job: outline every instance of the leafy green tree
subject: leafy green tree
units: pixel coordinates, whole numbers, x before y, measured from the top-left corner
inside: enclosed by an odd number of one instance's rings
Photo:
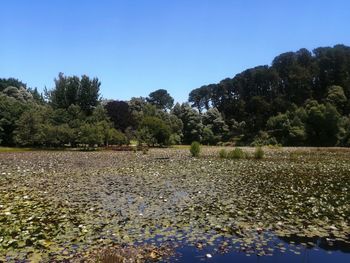
[[[128,103],[132,118],[133,121],[132,126],[133,130],[137,129],[145,116],[155,116],[157,111],[157,110],[156,106],[152,105],[151,104],[147,102],[146,98],[140,97],[133,97]]]
[[[230,125],[230,121],[234,120],[239,123],[244,121],[246,124],[244,130],[244,138],[247,143],[261,131],[266,129],[267,120],[272,116],[276,116],[280,113],[293,112],[293,107],[303,107],[307,100],[316,100],[320,103],[330,103],[334,105],[339,113],[345,115],[350,114],[350,103],[348,99],[350,95],[350,47],[342,45],[337,45],[333,47],[323,47],[310,51],[306,49],[301,49],[295,52],[288,52],[278,55],[273,61],[271,66],[259,66],[245,70],[231,78],[224,79],[218,83],[200,87],[191,91],[189,95],[189,101],[200,113],[205,107],[208,111],[208,105],[217,108],[224,118],[225,122]],[[306,137],[304,125],[291,125],[289,131],[295,135],[295,141]],[[288,143],[292,143],[292,137],[288,136]],[[287,117],[290,122],[295,118]]]
[[[330,87],[329,87],[326,99],[326,101],[330,103],[336,107],[340,112],[342,112],[347,101],[347,97],[345,95],[343,88],[339,86],[334,85]]]
[[[216,137],[213,131],[210,126],[206,126],[203,128],[202,135],[202,142],[203,144],[214,145],[219,141],[221,140],[219,139],[217,135]]]
[[[197,108],[199,112],[202,112],[203,109],[209,110],[210,106],[210,104],[212,93],[211,95],[212,89],[212,85],[206,85],[196,89],[195,89],[190,92],[188,101],[191,103],[192,103],[191,106]]]
[[[102,145],[104,142],[104,135],[102,130],[101,127],[97,126],[98,125],[87,123],[85,123],[80,126],[78,136],[78,143],[84,145],[88,145],[86,146],[92,147],[96,145]]]
[[[287,114],[280,114],[270,117],[268,121],[267,122],[267,128],[270,134],[276,138],[281,144],[286,145],[287,145],[288,138],[291,127],[290,119],[289,118]]]
[[[168,142],[172,144],[177,144],[181,142],[183,135],[182,131],[183,129],[183,122],[175,115],[170,112],[160,109],[146,101],[144,98],[132,98],[129,102],[129,108],[132,116],[132,120],[134,123],[133,127],[137,127],[139,128],[144,118],[149,117],[154,117],[160,119],[170,128],[171,134],[171,140]],[[138,129],[138,135],[142,134],[147,138],[147,130],[143,129],[143,131],[141,134],[141,129]],[[130,128],[128,132],[130,132]]]
[[[60,142],[58,138],[57,126],[52,125],[48,123],[42,123],[40,126],[41,136],[40,140],[40,144],[44,145],[48,147],[55,147],[60,146]]]
[[[97,123],[103,121],[110,122],[109,124],[111,125],[113,124],[109,121],[109,117],[108,117],[106,109],[101,105],[97,105],[99,106],[95,107],[91,115],[91,116],[88,117],[88,121],[91,123]]]
[[[259,96],[253,96],[250,100],[246,110],[248,114],[249,118],[248,117],[246,121],[249,128],[250,132],[254,132],[254,133],[265,128],[265,125],[271,113],[270,112],[270,105],[263,97]]]
[[[139,131],[139,138],[141,142],[145,142],[149,145],[153,145],[158,144],[163,146],[164,145],[168,145],[171,133],[170,127],[166,125],[166,123],[160,119],[155,117],[149,117],[149,116],[144,118],[140,126]]]
[[[31,89],[33,88],[28,88],[27,90],[32,96],[32,97],[36,103],[41,104],[45,104],[45,101],[42,93],[39,93],[37,88]]]
[[[245,133],[244,132],[246,126],[246,122],[244,121],[239,122],[234,119],[230,119],[232,120],[228,120],[228,128],[229,126],[228,138],[232,140],[236,140],[237,136],[238,137]]]
[[[333,85],[337,85],[343,87],[344,91],[346,97],[350,98],[350,85],[349,81],[350,61],[349,57],[350,51],[350,47],[343,45],[336,45],[333,47],[322,47],[314,49],[313,51],[317,65],[318,70],[316,78],[315,89],[316,99],[322,99],[327,92],[328,88]]]
[[[7,95],[7,96],[15,98],[15,99],[24,103],[28,101],[30,101],[34,100],[33,95],[29,92],[23,87],[19,87],[19,88],[13,86],[9,86],[3,90],[3,94]]]
[[[23,87],[25,90],[27,87],[27,85],[21,81],[18,81],[20,80],[14,78],[10,78],[6,79],[7,78],[0,78],[0,93],[8,87],[14,87],[18,88]]]
[[[338,135],[339,145],[349,147],[350,145],[350,116],[342,116],[339,122],[339,131]]]
[[[309,144],[316,146],[334,146],[337,142],[337,136],[339,131],[339,127],[340,115],[334,106],[328,103],[326,105],[322,104],[319,104],[315,101],[310,101],[306,106],[308,116],[306,122],[306,128]]]
[[[160,119],[165,122],[166,125],[169,126],[169,127],[171,131],[172,144],[180,144],[183,137],[182,129],[183,131],[183,122],[175,115],[171,113],[166,112],[159,110],[155,113],[155,115],[154,116]]]
[[[55,88],[53,90],[45,91],[46,92],[46,96],[51,104],[53,108],[61,108],[66,109],[68,108],[70,104],[75,104],[77,103],[76,99],[77,95],[78,87],[76,87],[76,94],[74,94],[73,98],[69,97],[66,93],[67,87],[69,84],[69,78],[65,77],[63,73],[59,73],[58,78],[54,80],[55,84]],[[66,100],[70,99],[75,100],[71,103],[70,103]]]
[[[185,103],[180,106],[179,104],[176,104],[172,112],[175,115],[182,121],[183,125],[183,142],[187,144],[189,144],[194,141],[201,141],[202,139],[202,132],[204,127],[203,127],[201,115],[194,109],[190,107],[189,103]]]
[[[43,145],[45,140],[45,136],[43,128],[44,123],[43,112],[44,108],[37,108],[29,109],[23,113],[16,123],[17,129],[14,131],[15,135],[14,139],[17,144],[23,146],[38,146]]]
[[[163,89],[159,89],[155,91],[150,93],[148,98],[147,99],[148,102],[160,109],[165,110],[173,108],[174,100],[167,91],[168,90]]]
[[[47,92],[47,96],[51,105],[55,108],[59,108],[68,109],[69,106],[74,104],[79,105],[81,109],[85,114],[90,115],[95,107],[99,104],[99,98],[100,96],[99,92],[101,84],[97,78],[90,79],[88,76],[84,75],[80,78],[76,76],[66,77],[63,73],[59,73],[58,79],[55,79],[55,87],[51,90]]]
[[[26,111],[29,106],[19,101],[14,98],[5,95],[0,92],[0,143],[3,145],[10,146],[14,144],[14,131],[16,128],[16,123],[24,111]]]
[[[90,79],[88,76],[84,75],[81,78],[80,84],[80,88],[78,92],[78,104],[85,113],[90,114],[93,110],[99,103],[100,94],[99,93],[101,83],[100,82],[97,78]]]
[[[306,139],[305,123],[301,120],[300,116],[302,109],[298,109],[298,112],[288,112],[284,114],[279,114],[275,116],[270,117],[267,123],[267,128],[270,135],[271,136],[277,139],[278,142],[283,145],[290,145],[299,146],[304,144]]]
[[[227,138],[228,130],[229,132],[228,126],[225,122],[224,118],[223,118],[221,113],[219,112],[217,108],[210,108],[209,110],[205,112],[202,116],[203,124],[205,127],[203,131],[203,143],[214,144],[215,144],[220,141],[221,141],[225,138]]]
[[[67,124],[64,123],[57,126],[56,127],[56,136],[58,143],[59,146],[67,145],[71,145],[75,138],[74,134],[74,130]]]
[[[113,128],[112,128],[108,130],[108,140],[109,144],[116,145],[130,144],[126,136],[121,132]]]

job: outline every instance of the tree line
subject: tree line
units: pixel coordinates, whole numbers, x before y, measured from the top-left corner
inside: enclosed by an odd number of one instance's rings
[[[277,144],[295,146],[350,146],[350,47],[342,45],[317,48],[311,52],[306,49],[281,54],[274,59],[271,65],[257,66],[214,84],[206,85],[190,91],[188,102],[174,104],[174,100],[165,88],[150,93],[147,97],[134,97],[128,101],[102,100],[100,94],[100,81],[96,78],[69,76],[60,73],[54,82],[54,87],[43,94],[14,78],[0,79],[0,144],[8,146],[67,147],[75,147],[80,145],[101,146],[128,144],[131,139],[152,146],[164,146],[174,144],[189,144],[194,141],[212,145],[220,145],[226,143],[240,145],[254,145]]]
[[[333,47],[324,47],[316,48],[312,52],[306,49],[301,49],[296,52],[289,52],[281,54],[273,59],[271,66],[265,65],[248,69],[231,78],[227,78],[215,84],[205,85],[190,92],[189,99],[190,104],[200,112],[214,108],[220,112],[232,132],[238,126],[237,134],[231,134],[229,138],[243,144],[270,144],[324,146],[346,146],[350,144],[349,137],[350,119],[350,47],[343,45],[337,45]]]

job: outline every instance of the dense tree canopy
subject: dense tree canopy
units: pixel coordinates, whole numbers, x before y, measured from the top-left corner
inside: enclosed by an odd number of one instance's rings
[[[226,124],[244,122],[245,126],[242,131],[243,137],[240,143],[248,143],[256,139],[260,140],[259,135],[262,131],[266,131],[265,135],[273,141],[290,145],[332,145],[339,144],[339,135],[336,139],[340,126],[339,119],[341,115],[345,118],[349,118],[350,110],[350,102],[349,98],[350,92],[350,47],[342,45],[318,48],[311,52],[306,49],[301,49],[296,52],[289,52],[281,54],[274,59],[271,66],[258,66],[244,71],[231,78],[225,79],[216,84],[211,84],[192,90],[189,95],[189,101],[192,107],[197,108],[199,112],[215,107],[222,115]],[[304,110],[307,116],[302,120],[293,114]],[[319,103],[313,107],[309,106],[311,101]],[[313,136],[321,136],[322,138],[312,139]],[[325,121],[328,125],[324,125]]]
[[[128,127],[133,126],[134,120],[133,122],[133,117],[128,103],[124,101],[110,101],[106,103],[105,107],[107,111],[107,113],[113,123],[115,128],[124,132]]]
[[[77,105],[87,114],[92,114],[93,108],[98,105],[100,96],[99,91],[101,84],[97,78],[91,79],[88,76],[84,75],[80,78],[76,76],[66,77],[63,73],[59,73],[58,77],[55,81],[55,86],[51,91],[47,91],[47,95],[49,102],[53,108],[60,108],[67,109],[71,105]]]
[[[148,102],[160,109],[167,110],[165,109],[170,109],[173,107],[174,101],[174,100],[167,91],[168,90],[163,89],[159,89],[155,91],[150,93],[148,98],[147,99]]]
[[[172,144],[189,144],[196,141],[206,144],[220,144],[225,142],[248,145],[275,144],[298,146],[350,146],[350,47],[342,45],[331,47],[321,47],[313,50],[301,49],[295,52],[286,52],[275,57],[270,65],[263,65],[247,69],[231,78],[227,78],[215,84],[204,85],[191,91],[187,103],[177,104],[166,89],[160,89],[150,93],[147,98],[139,97],[132,98],[128,101],[109,100],[101,101],[99,92],[101,83],[97,78],[66,76],[61,72],[55,80],[53,88],[45,92],[45,99],[36,88],[27,87],[26,83],[14,78],[0,78],[0,145],[10,145],[48,147],[76,146],[80,145],[95,146],[105,146],[113,144],[128,144],[131,139],[154,146],[162,146]]]

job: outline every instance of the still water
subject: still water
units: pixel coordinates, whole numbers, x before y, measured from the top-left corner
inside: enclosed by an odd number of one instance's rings
[[[202,262],[210,262],[225,263],[229,262],[252,263],[275,263],[279,262],[288,263],[326,263],[330,262],[337,263],[350,263],[350,244],[348,243],[336,241],[337,242],[329,242],[325,239],[305,239],[295,238],[291,239],[279,238],[275,240],[280,243],[284,243],[286,249],[285,252],[278,250],[274,251],[272,255],[266,256],[260,256],[252,254],[247,255],[244,251],[238,251],[232,250],[224,252],[218,250],[216,246],[210,246],[199,249],[193,246],[183,246],[176,249],[176,254],[167,261],[174,262]],[[311,242],[315,244],[314,246],[300,244],[311,243]]]

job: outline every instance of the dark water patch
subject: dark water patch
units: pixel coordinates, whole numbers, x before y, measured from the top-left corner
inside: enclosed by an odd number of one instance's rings
[[[188,245],[180,246],[175,251],[176,253],[170,258],[161,262],[181,262],[185,263],[194,262],[210,262],[225,263],[229,262],[252,263],[275,263],[279,262],[292,263],[324,263],[329,262],[346,263],[350,262],[350,244],[346,242],[336,241],[330,245],[330,241],[324,238],[304,238],[295,236],[290,238],[276,238],[275,242],[276,246],[275,248],[265,248],[267,252],[266,255],[259,255],[246,252],[254,252],[253,250],[243,249],[239,246],[229,246],[223,247],[223,245],[218,243],[212,246],[199,247]]]

